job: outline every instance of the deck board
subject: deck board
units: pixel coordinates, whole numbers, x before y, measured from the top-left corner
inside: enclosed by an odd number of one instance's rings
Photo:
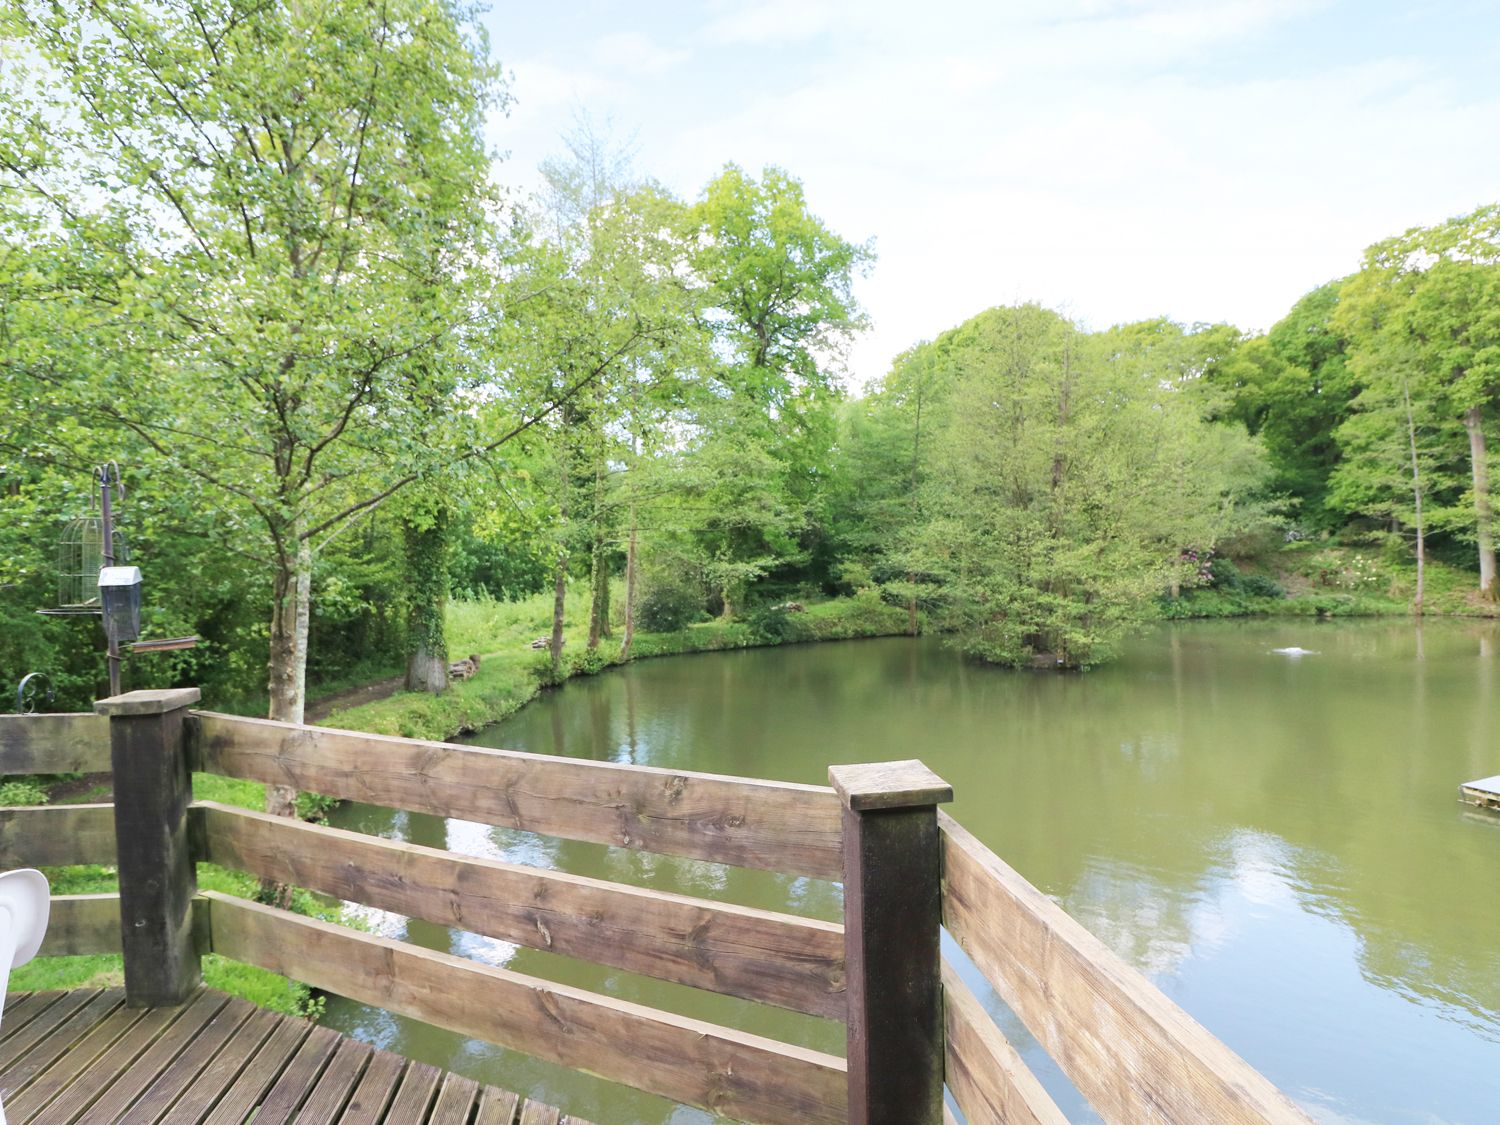
[[[1500,774],[1464,783],[1460,787],[1461,799],[1467,803],[1489,810],[1500,811]]]
[[[551,1107],[371,1046],[301,1020],[263,1010],[218,992],[201,990],[181,1008],[144,1010],[124,1008],[122,989],[8,995],[0,1037],[0,1086],[11,1125],[240,1125],[253,1115],[256,1125],[588,1125]]]
[[[338,1120],[355,1085],[361,1077],[373,1050],[369,1045],[352,1039],[342,1038],[328,1065],[295,1118],[298,1125],[328,1125]]]
[[[17,1033],[0,1042],[0,1095],[11,1093],[21,1085],[23,1075],[11,1073],[18,1059],[29,1058],[32,1051],[50,1038],[88,1004],[102,1002],[98,997],[93,998],[87,993],[70,993],[57,1001],[18,1029]],[[123,1002],[123,991],[119,991],[113,998],[113,1006]]]
[[[5,1039],[20,1029],[25,1023],[60,999],[65,994],[59,991],[49,991],[24,994],[12,994],[7,996],[3,1019],[0,1025],[0,1040]]]
[[[396,1089],[407,1063],[405,1059],[389,1052],[376,1050],[353,1093],[341,1119],[341,1125],[378,1125],[385,1117],[386,1110],[394,1097]]]

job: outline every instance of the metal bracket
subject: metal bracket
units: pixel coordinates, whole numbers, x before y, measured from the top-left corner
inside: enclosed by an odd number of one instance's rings
[[[55,701],[55,691],[46,673],[34,672],[23,677],[17,688],[17,710],[19,714],[27,715],[37,713],[37,702],[39,697],[49,705]]]

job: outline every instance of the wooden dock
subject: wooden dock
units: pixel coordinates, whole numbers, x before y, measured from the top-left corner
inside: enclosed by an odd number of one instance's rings
[[[1500,774],[1465,783],[1460,786],[1460,797],[1464,802],[1481,808],[1500,812]]]
[[[0,1093],[10,1125],[200,1125],[237,1125],[251,1118],[259,1125],[417,1125],[588,1125],[550,1106],[375,1048],[304,1020],[280,1015],[205,988],[177,1008],[126,1008],[124,989],[60,991],[9,996],[0,1030]]]

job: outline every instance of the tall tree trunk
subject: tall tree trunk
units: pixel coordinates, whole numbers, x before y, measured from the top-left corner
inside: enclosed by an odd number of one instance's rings
[[[273,580],[273,611],[271,630],[268,688],[270,700],[269,717],[278,721],[300,724],[304,721],[307,646],[309,629],[312,562],[309,544],[299,537],[288,553],[290,557],[282,556]]]
[[[1410,452],[1414,506],[1416,573],[1416,588],[1412,611],[1419,618],[1423,613],[1425,586],[1425,536],[1422,501],[1423,493],[1413,411],[1408,381],[1403,376],[1402,385]]]
[[[273,579],[273,607],[268,668],[269,715],[270,719],[301,725],[304,720],[312,563],[310,545],[301,536],[300,521],[291,528],[287,538],[291,540],[278,555],[278,567]],[[295,816],[296,791],[294,787],[273,784],[266,787],[266,812],[280,816]],[[259,897],[263,901],[284,908],[290,904],[290,887],[264,878],[260,885]]]
[[[431,522],[425,526],[408,519],[402,521],[407,602],[406,639],[407,664],[405,686],[408,691],[423,691],[440,695],[448,686],[448,654],[445,635],[445,612],[449,589],[447,558],[449,515],[446,505],[439,503],[432,514]]]
[[[591,554],[591,601],[588,646],[590,652],[598,648],[601,638],[610,637],[609,620],[609,575],[606,546],[601,537],[596,539]]]
[[[597,650],[600,640],[610,636],[609,615],[609,577],[606,552],[604,487],[606,469],[601,450],[596,450],[592,507],[591,588],[590,621],[587,647],[591,651]]]
[[[563,633],[565,621],[566,583],[567,579],[568,557],[566,547],[560,547],[555,568],[552,625],[549,646],[553,675],[560,679],[562,670],[562,651],[564,640]]]
[[[623,634],[619,657],[622,663],[628,659],[633,640],[635,628],[635,612],[637,569],[638,536],[636,506],[632,497],[629,514],[629,527],[625,579],[625,602],[623,616]]]
[[[1480,571],[1480,595],[1487,601],[1500,600],[1500,592],[1497,588],[1496,556],[1491,525],[1491,507],[1489,494],[1486,444],[1483,429],[1482,407],[1477,404],[1465,411],[1463,421],[1469,437],[1472,481]]]
[[[563,431],[559,436],[558,457],[559,484],[558,513],[561,538],[558,544],[554,575],[554,600],[549,648],[553,678],[560,681],[562,677],[562,652],[564,641],[563,631],[565,622],[567,573],[569,562],[568,540],[572,492],[572,451],[570,447],[570,428],[576,420],[576,414],[571,405],[566,405],[562,413]]]

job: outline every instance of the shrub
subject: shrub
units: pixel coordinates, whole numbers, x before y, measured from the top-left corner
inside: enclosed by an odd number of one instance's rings
[[[543,687],[555,687],[566,679],[566,668],[560,673],[553,666],[550,653],[545,651],[541,651],[531,658],[528,667],[529,672],[539,685]]]
[[[793,638],[797,630],[790,614],[785,609],[774,606],[759,606],[749,612],[745,618],[745,623],[756,643],[772,645],[782,643]]]
[[[43,805],[48,801],[48,795],[45,789],[34,781],[21,779],[7,781],[0,785],[0,806],[10,807]]]
[[[1243,577],[1241,585],[1243,593],[1249,596],[1280,599],[1286,596],[1285,591],[1281,585],[1266,575],[1252,574]]]
[[[694,579],[674,569],[664,569],[651,572],[645,576],[637,609],[640,629],[651,632],[672,632],[685,627],[703,615],[705,602],[700,584]]]
[[[341,799],[306,791],[297,793],[296,802],[296,813],[301,820],[316,823],[327,823],[328,813],[343,803]]]
[[[1209,585],[1213,589],[1229,593],[1239,593],[1243,586],[1243,579],[1238,569],[1231,560],[1223,556],[1215,556],[1208,565],[1209,573]]]
[[[583,652],[575,654],[567,660],[569,676],[588,675],[595,675],[611,665],[611,660],[599,649],[589,650],[585,649]]]

